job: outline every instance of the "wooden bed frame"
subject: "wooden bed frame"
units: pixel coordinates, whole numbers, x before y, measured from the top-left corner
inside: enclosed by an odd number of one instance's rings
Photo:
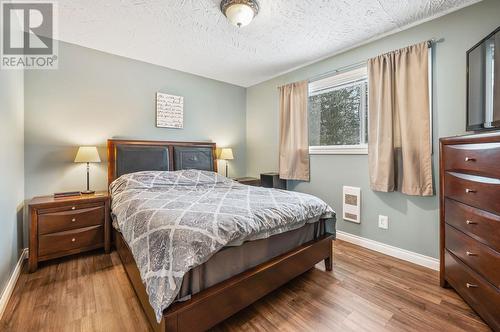
[[[113,235],[115,245],[126,272],[153,330],[164,332],[197,331],[204,331],[212,327],[296,277],[312,268],[324,259],[326,270],[331,271],[333,262],[333,235],[327,235],[302,245],[288,252],[241,273],[227,280],[193,295],[190,300],[173,304],[163,312],[163,317],[160,323],[157,322],[137,266],[128,245],[123,238],[120,232],[114,230]],[[170,155],[173,156],[171,146],[205,147],[212,147],[214,162],[214,167],[216,171],[215,143],[191,142],[173,142],[122,140],[108,140],[108,182],[111,183],[116,177],[116,144],[156,146],[168,146]],[[172,157],[169,162],[174,162]]]

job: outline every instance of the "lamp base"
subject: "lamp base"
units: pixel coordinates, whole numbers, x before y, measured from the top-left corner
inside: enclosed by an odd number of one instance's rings
[[[85,191],[81,191],[81,194],[86,195],[94,194],[96,192],[92,190],[87,190]]]

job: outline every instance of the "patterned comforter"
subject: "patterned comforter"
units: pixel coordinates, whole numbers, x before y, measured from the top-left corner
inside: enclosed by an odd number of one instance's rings
[[[311,195],[287,191],[243,185],[213,172],[193,170],[167,172],[149,171],[123,175],[111,184],[113,222],[115,228],[119,229],[132,251],[158,322],[162,319],[162,311],[173,302],[179,292],[184,274],[191,269],[206,262],[210,257],[225,246],[251,240],[264,238],[301,227],[307,222],[315,221],[321,218],[334,218],[334,212],[325,202]]]

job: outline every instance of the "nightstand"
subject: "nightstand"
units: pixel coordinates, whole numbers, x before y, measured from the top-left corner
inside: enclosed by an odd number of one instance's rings
[[[240,178],[233,178],[233,180],[245,185],[256,186],[261,186],[260,181],[258,178],[246,177],[242,177]]]
[[[287,181],[283,179],[280,179],[279,174],[280,173],[272,172],[270,173],[262,173],[260,176],[260,181],[262,186],[264,187],[287,190]]]
[[[35,272],[39,262],[104,247],[106,254],[110,251],[111,234],[110,229],[110,200],[107,191],[93,194],[61,198],[56,198],[52,196],[36,197],[29,202],[30,220],[29,259],[29,272]]]

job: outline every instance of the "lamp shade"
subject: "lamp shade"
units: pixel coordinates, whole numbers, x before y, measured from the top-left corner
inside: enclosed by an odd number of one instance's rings
[[[222,148],[221,151],[219,158],[221,160],[232,160],[234,159],[233,152],[231,148]]]
[[[80,147],[78,150],[77,154],[74,161],[76,163],[97,163],[101,162],[101,160],[99,156],[98,151],[96,147]]]

